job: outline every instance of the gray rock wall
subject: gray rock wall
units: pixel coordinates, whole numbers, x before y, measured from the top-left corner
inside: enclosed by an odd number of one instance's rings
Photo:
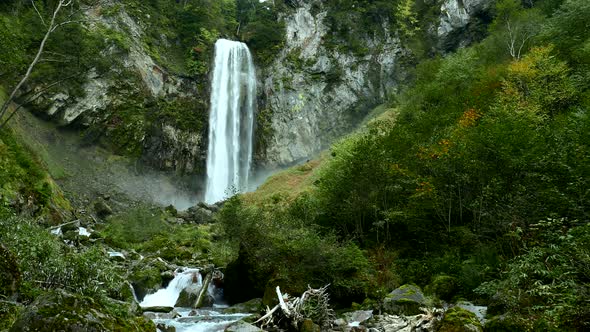
[[[287,165],[310,157],[324,149],[337,138],[350,131],[371,107],[382,102],[391,91],[395,89],[400,78],[396,73],[399,57],[406,52],[402,47],[399,38],[387,26],[383,27],[383,37],[375,37],[364,40],[370,49],[366,56],[356,56],[351,53],[329,48],[323,43],[329,28],[325,25],[326,10],[322,8],[317,14],[312,11],[313,1],[301,1],[294,14],[282,17],[286,24],[286,39],[285,46],[270,67],[262,70],[262,79],[264,107],[270,110],[272,117],[271,125],[273,134],[271,141],[266,143],[265,160],[261,162],[262,166],[270,168]]]

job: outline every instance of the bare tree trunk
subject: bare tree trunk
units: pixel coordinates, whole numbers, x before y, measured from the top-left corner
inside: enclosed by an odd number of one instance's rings
[[[60,10],[64,7],[69,6],[72,2],[72,0],[60,0],[55,10],[54,11],[46,33],[42,40],[38,50],[35,57],[29,66],[24,76],[15,87],[12,91],[7,100],[5,101],[0,110],[0,122],[6,114],[10,105],[16,96],[16,95],[24,83],[27,81],[31,74],[33,69],[40,59],[47,41],[52,32],[54,32],[59,26],[63,25],[68,22],[63,22],[59,24],[56,24],[56,18]],[[34,7],[34,0],[32,0],[33,5]],[[35,6],[35,10],[37,11]]]

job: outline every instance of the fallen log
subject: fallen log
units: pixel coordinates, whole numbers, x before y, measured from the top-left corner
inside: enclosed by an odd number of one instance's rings
[[[208,288],[213,276],[213,272],[211,270],[205,277],[203,281],[201,289],[200,289],[196,300],[192,307],[195,309],[197,309],[202,306],[203,300],[207,293]]]

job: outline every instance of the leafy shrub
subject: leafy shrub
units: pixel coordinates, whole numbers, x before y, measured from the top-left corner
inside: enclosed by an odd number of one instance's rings
[[[321,236],[313,226],[307,225],[285,213],[244,205],[238,196],[228,200],[218,215],[230,240],[238,245],[240,249],[237,262],[228,266],[226,288],[229,297],[232,293],[232,287],[244,288],[245,283],[254,290],[252,296],[261,296],[267,286],[273,289],[278,285],[285,291],[292,295],[306,291],[308,283],[311,287],[320,287],[331,283],[329,290],[333,299],[341,304],[349,305],[352,300],[362,300],[368,291],[367,279],[364,275],[369,272],[370,268],[367,259],[354,243],[338,241],[335,236],[325,235]],[[235,293],[234,301],[243,301]]]
[[[586,224],[566,230],[563,219],[548,219],[533,226],[541,233],[538,238],[544,238],[544,242],[526,249],[524,253],[516,257],[509,262],[500,279],[484,283],[475,290],[480,294],[494,297],[494,301],[501,303],[506,311],[520,314],[538,321],[542,321],[550,328],[573,328],[580,329],[587,328],[590,323],[590,311],[585,303],[590,292],[587,281],[590,275],[590,225]]]
[[[26,298],[34,298],[44,290],[60,288],[76,293],[91,296],[107,296],[124,299],[125,286],[120,272],[109,262],[107,252],[98,245],[79,253],[73,252],[71,248],[65,246],[47,230],[42,228],[30,220],[19,218],[0,219],[0,240],[14,253],[22,274],[22,282],[19,293]]]
[[[122,214],[114,216],[110,218],[106,227],[103,232],[107,241],[118,248],[128,248],[134,244],[139,244],[150,240],[155,236],[161,234],[166,234],[171,228],[163,219],[159,211],[153,211],[147,208],[139,207],[130,210]]]

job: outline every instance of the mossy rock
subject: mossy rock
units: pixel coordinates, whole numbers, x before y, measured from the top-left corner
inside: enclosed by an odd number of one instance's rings
[[[17,291],[21,282],[21,275],[19,267],[15,257],[9,249],[2,244],[0,244],[0,295],[8,296],[9,297],[15,294]]]
[[[261,298],[256,298],[249,301],[237,304],[223,310],[224,314],[246,313],[258,313],[263,307]]]
[[[13,332],[28,331],[61,331],[68,332],[87,331],[91,332],[108,331],[155,331],[154,323],[143,317],[136,317],[127,315],[124,306],[114,303],[108,305],[109,309],[91,298],[67,293],[62,290],[42,295],[22,311],[9,331]]]
[[[438,298],[442,300],[449,301],[455,296],[458,290],[458,282],[456,278],[451,276],[445,275],[439,275],[434,277],[429,287],[430,291],[432,291]]]
[[[192,307],[196,301],[198,297],[198,289],[197,292],[196,292],[185,289],[183,289],[180,293],[178,298],[175,304],[175,307]]]
[[[383,309],[386,313],[393,314],[414,315],[422,313],[419,307],[424,307],[426,304],[426,299],[420,288],[418,286],[406,284],[396,289],[386,296],[383,303]]]
[[[305,319],[302,323],[299,329],[300,332],[321,332],[321,330],[320,326],[316,324],[310,319]]]
[[[132,274],[128,277],[136,293],[136,295],[140,300],[144,298],[146,294],[150,293],[160,288],[162,284],[162,278],[161,271],[159,267],[147,265],[148,266],[143,265],[141,266],[135,266]]]
[[[483,328],[479,320],[475,314],[469,311],[459,307],[455,306],[447,311],[444,316],[437,331],[440,332],[483,332]]]
[[[515,315],[506,314],[493,317],[487,321],[484,327],[484,332],[523,332],[530,331],[531,329],[530,325],[525,318]]]

